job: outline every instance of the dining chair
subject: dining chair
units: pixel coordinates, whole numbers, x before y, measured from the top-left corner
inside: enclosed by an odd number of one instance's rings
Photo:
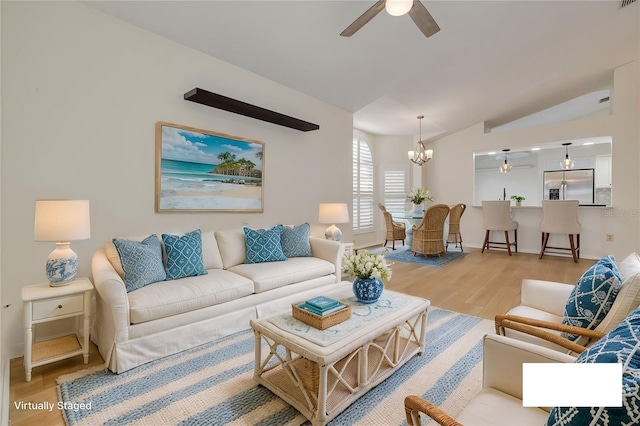
[[[580,256],[580,241],[581,225],[578,220],[578,212],[579,200],[544,200],[542,203],[542,221],[540,226],[542,234],[541,250],[539,257],[541,259],[547,249],[562,251],[570,251],[572,255],[574,262],[577,263]],[[556,247],[548,246],[549,234],[563,234],[568,235],[570,247]],[[576,235],[576,240],[573,239]]]
[[[510,201],[506,200],[499,200],[495,201],[482,201],[483,226],[486,231],[482,249],[481,252],[484,253],[485,249],[506,249],[510,257],[512,255],[511,246],[513,245],[517,253],[517,236],[518,222],[512,220],[510,209]],[[494,241],[490,241],[490,231],[499,231],[504,232],[505,242]],[[511,242],[509,238],[509,231],[514,231],[514,242]]]
[[[413,237],[411,249],[415,256],[418,253],[426,255],[432,254],[440,256],[445,252],[444,237],[444,226],[445,220],[449,212],[449,206],[445,204],[437,204],[428,208],[419,226],[412,226]]]
[[[466,209],[466,204],[460,203],[455,205],[450,208],[449,217],[449,227],[446,248],[448,251],[448,246],[450,243],[454,243],[456,248],[460,244],[461,251],[463,251],[462,243],[462,239],[460,231],[460,224],[461,218],[463,214]]]
[[[403,246],[406,238],[406,227],[405,223],[399,222],[394,221],[390,213],[387,211],[385,206],[381,202],[378,206],[382,212],[384,217],[386,229],[386,234],[384,246],[385,248],[389,240],[393,241],[392,242],[392,247],[395,251],[395,240],[402,240]]]

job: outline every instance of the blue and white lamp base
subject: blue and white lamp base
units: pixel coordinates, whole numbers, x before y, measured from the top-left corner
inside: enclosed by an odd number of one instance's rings
[[[337,241],[341,241],[342,235],[342,233],[340,229],[334,224],[330,225],[325,231],[325,235],[326,239]]]
[[[78,264],[78,260],[77,256],[70,247],[70,242],[60,242],[56,244],[56,249],[48,256],[46,266],[46,273],[49,280],[49,285],[53,287],[64,286],[71,284],[74,280],[76,276]]]

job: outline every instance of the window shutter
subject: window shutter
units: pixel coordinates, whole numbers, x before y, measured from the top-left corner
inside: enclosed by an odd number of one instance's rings
[[[374,196],[374,187],[373,164],[372,154],[367,141],[354,135],[353,144],[353,230],[361,232],[373,230]]]
[[[407,191],[406,186],[406,177],[407,173],[406,168],[398,167],[388,167],[383,171],[384,193],[384,203],[387,210],[391,213],[403,213],[405,210],[406,195]]]

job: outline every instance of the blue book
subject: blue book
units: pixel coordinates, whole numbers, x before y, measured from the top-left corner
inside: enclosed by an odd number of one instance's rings
[[[327,315],[345,308],[347,306],[341,303],[340,303],[332,308],[330,308],[324,311],[320,311],[304,302],[297,305],[300,309],[301,309],[305,310],[316,315],[321,316]]]
[[[333,299],[329,298],[325,296],[318,296],[313,298],[306,301],[306,304],[321,311],[321,312],[335,307],[339,305],[339,302]]]

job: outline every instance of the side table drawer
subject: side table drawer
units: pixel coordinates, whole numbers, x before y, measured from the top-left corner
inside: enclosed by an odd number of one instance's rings
[[[37,320],[76,313],[81,313],[83,310],[83,294],[40,301],[33,303],[33,321]]]

